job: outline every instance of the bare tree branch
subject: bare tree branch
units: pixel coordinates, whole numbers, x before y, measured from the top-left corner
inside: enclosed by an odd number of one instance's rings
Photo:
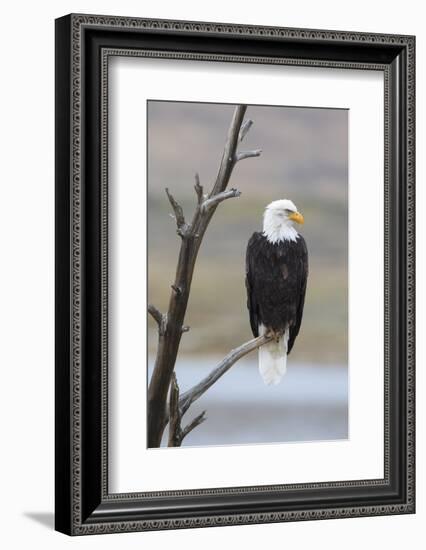
[[[240,359],[249,353],[266,343],[272,340],[271,336],[262,335],[249,341],[230,351],[222,360],[214,370],[196,385],[181,396],[179,400],[179,406],[181,417],[186,412],[193,402],[198,399],[214,384]]]
[[[265,344],[274,338],[271,336],[262,335],[249,341],[230,351],[214,369],[202,380],[192,388],[186,391],[179,399],[179,411],[181,418],[191,405],[195,401],[200,397],[214,384],[236,363],[243,357]],[[169,420],[169,411],[166,416],[166,424]]]
[[[196,417],[182,430],[181,437],[181,442],[191,431],[202,423],[207,419],[205,415],[206,415],[206,411],[204,411]]]
[[[180,446],[182,438],[181,421],[181,416],[179,406],[179,387],[177,381],[176,375],[173,371],[170,388],[169,409],[170,412],[168,446],[173,447]]]
[[[185,220],[182,207],[179,204],[175,199],[171,193],[170,193],[168,188],[165,189],[165,190],[170,203],[171,203],[173,209],[175,214],[176,224],[177,222],[178,227],[185,225]]]
[[[257,150],[245,151],[236,154],[235,159],[236,162],[238,162],[245,159],[254,157],[258,157],[261,155],[262,151],[261,149],[255,149]]]
[[[239,142],[242,142],[245,137],[253,124],[253,120],[249,119],[247,119],[242,125],[239,134]]]
[[[177,232],[182,238],[175,278],[169,300],[168,310],[159,324],[159,338],[156,359],[148,390],[148,447],[159,447],[168,418],[168,393],[171,386],[175,363],[182,335],[187,329],[184,322],[196,260],[203,237],[219,203],[228,198],[239,196],[239,192],[235,190],[225,191],[237,161],[250,156],[258,156],[261,151],[255,151],[237,154],[238,141],[244,139],[253,121],[243,122],[246,109],[246,105],[238,105],[235,109],[230,125],[218,173],[211,192],[205,198],[198,174],[195,177],[195,189],[198,201],[191,223],[186,223],[182,208],[166,188],[166,192],[173,209],[177,227]],[[186,427],[192,429],[202,421],[200,417]],[[172,400],[176,400],[176,389],[173,385],[173,391]],[[213,376],[215,381],[223,374]],[[237,356],[225,370],[239,358]],[[176,408],[174,408],[174,418],[176,418]],[[191,402],[198,397],[193,397]],[[189,407],[187,403],[185,411]]]
[[[159,325],[161,324],[163,317],[163,316],[159,310],[152,304],[149,304],[148,307],[148,311],[157,323]]]
[[[211,197],[225,190],[227,186],[235,164],[235,155],[237,148],[239,134],[246,110],[246,105],[240,105],[236,107],[228,132],[227,140],[225,146],[218,174],[212,190],[209,196]]]
[[[168,447],[177,447],[181,446],[183,439],[194,429],[206,420],[206,411],[204,411],[196,417],[183,429],[181,426],[181,414],[179,406],[179,387],[177,381],[176,375],[173,371],[171,382],[169,404],[170,417],[169,428]]]
[[[202,204],[202,209],[204,212],[207,211],[214,206],[216,206],[221,202],[227,199],[232,198],[239,197],[241,194],[241,192],[234,188],[228,191],[224,191],[216,195],[211,198],[205,200]]]
[[[176,220],[177,228],[177,234],[183,238],[187,236],[190,230],[190,226],[186,225],[185,219],[181,205],[177,202],[167,187],[165,190],[170,203],[172,206],[174,213],[174,219]]]
[[[196,182],[194,187],[197,195],[198,200],[198,204],[201,205],[203,201],[204,196],[203,195],[203,188],[201,184],[200,183],[199,174],[197,173],[196,172],[195,177]]]
[[[148,311],[156,322],[157,322],[159,335],[160,337],[163,336],[166,330],[167,324],[167,312],[166,314],[162,314],[153,304],[149,304],[147,310],[148,308]]]

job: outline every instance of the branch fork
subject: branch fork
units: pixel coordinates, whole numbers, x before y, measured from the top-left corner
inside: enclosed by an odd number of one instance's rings
[[[171,216],[175,219],[177,227],[177,234],[184,239],[191,235],[191,225],[186,223],[182,207],[176,200],[170,192],[167,187],[165,190],[170,203],[172,207],[174,212],[174,216]]]
[[[196,427],[206,420],[206,411],[204,411],[192,420],[186,427],[182,428],[181,422],[182,420],[182,413],[179,404],[179,388],[175,372],[173,372],[172,377],[170,391],[170,411],[169,428],[168,447],[177,447],[181,446],[183,439]]]
[[[217,206],[220,202],[222,202],[227,199],[232,198],[239,197],[241,194],[241,192],[233,187],[232,189],[217,194],[205,200],[202,204],[201,208],[202,212],[206,212],[212,208],[213,206]]]
[[[160,335],[164,335],[166,331],[167,323],[167,314],[162,314],[153,304],[149,304],[148,307],[148,311],[156,322],[158,326],[159,333]]]

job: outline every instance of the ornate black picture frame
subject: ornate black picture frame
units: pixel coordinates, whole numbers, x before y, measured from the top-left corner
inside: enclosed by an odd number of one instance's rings
[[[407,36],[146,19],[72,14],[56,20],[56,433],[56,529],[69,535],[77,535],[180,528],[415,513],[414,409],[414,301],[415,37]],[[108,379],[107,374],[107,207],[107,124],[108,120],[107,81],[108,57],[115,55],[132,55],[147,57],[292,65],[383,71],[384,76],[385,162],[384,202],[385,218],[385,288],[384,479],[287,485],[236,487],[146,493],[112,494],[108,493],[107,442]]]

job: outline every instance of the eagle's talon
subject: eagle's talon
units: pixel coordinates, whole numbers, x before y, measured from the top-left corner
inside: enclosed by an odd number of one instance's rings
[[[266,337],[275,340],[276,343],[279,343],[279,341],[282,335],[282,333],[278,331],[276,331],[272,329],[268,329],[265,334]]]

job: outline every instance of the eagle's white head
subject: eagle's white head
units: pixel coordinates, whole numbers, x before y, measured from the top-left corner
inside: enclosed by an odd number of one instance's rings
[[[295,205],[291,200],[285,199],[281,199],[272,202],[265,208],[263,223],[263,233],[269,241],[274,244],[286,240],[296,241],[298,236],[297,232],[293,226],[293,223],[304,224],[304,217],[299,213]]]

